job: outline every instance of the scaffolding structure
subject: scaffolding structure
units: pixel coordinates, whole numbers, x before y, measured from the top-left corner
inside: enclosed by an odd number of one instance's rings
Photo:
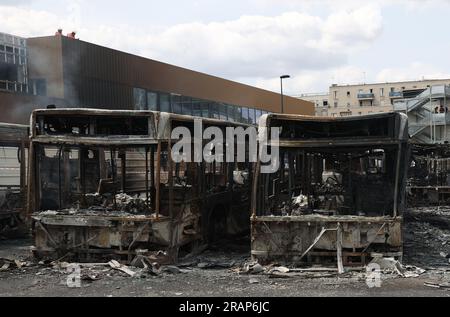
[[[394,111],[401,112],[408,114],[409,124],[409,133],[413,142],[420,144],[446,144],[449,140],[447,127],[450,122],[450,118],[448,101],[450,97],[450,86],[442,85],[429,87],[414,98],[403,99],[399,100],[394,103]]]

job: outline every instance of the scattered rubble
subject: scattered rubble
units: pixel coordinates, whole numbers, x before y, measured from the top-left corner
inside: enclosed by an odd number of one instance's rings
[[[24,267],[28,267],[32,266],[32,262],[17,260],[19,259],[13,259],[15,260],[0,258],[0,272],[15,269],[21,269]]]
[[[431,208],[415,208],[410,210],[405,216],[405,230],[404,264],[418,265],[426,269],[430,268],[449,267],[449,262],[448,255],[450,252],[450,208],[446,207],[441,207]]]
[[[445,289],[450,290],[450,283],[438,283],[426,282],[425,281],[424,286],[435,288],[441,289]]]
[[[136,274],[136,272],[135,272],[127,267],[128,266],[123,265],[118,262],[114,260],[113,260],[108,263],[111,268],[118,270],[127,274],[132,277],[134,277]]]

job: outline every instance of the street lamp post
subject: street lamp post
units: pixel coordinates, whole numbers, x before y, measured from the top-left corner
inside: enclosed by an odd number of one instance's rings
[[[291,78],[290,75],[282,75],[284,76],[280,76],[281,86],[281,113],[284,113],[284,103],[283,86],[283,79],[287,79]]]

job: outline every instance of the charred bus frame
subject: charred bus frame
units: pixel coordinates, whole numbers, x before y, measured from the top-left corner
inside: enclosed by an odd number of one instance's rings
[[[26,180],[27,166],[26,157],[28,149],[29,139],[29,131],[28,126],[11,124],[0,123],[0,146],[3,152],[0,158],[0,236],[4,235],[8,236],[21,236],[27,233],[25,221],[26,211],[25,200],[26,202]]]
[[[423,144],[411,143],[411,163],[408,175],[408,183],[407,187],[408,199],[408,204],[411,206],[449,205],[450,201],[450,148],[449,144]]]
[[[252,257],[262,262],[277,260],[298,264],[325,263],[330,262],[337,263],[341,272],[345,265],[363,266],[373,256],[391,256],[402,259],[402,214],[405,209],[405,192],[408,157],[408,128],[406,115],[395,113],[334,119],[276,114],[264,116],[260,122],[260,129],[281,128],[279,143],[269,141],[269,146],[279,146],[281,166],[277,172],[270,174],[260,174],[262,163],[258,162],[254,176],[252,199]]]
[[[249,228],[249,184],[236,184],[233,180],[233,172],[240,169],[251,172],[250,164],[236,165],[229,163],[208,165],[204,163],[175,163],[170,155],[172,146],[177,140],[171,140],[171,132],[174,127],[181,126],[194,130],[194,117],[147,111],[113,111],[89,109],[34,110],[31,118],[30,169],[28,199],[35,245],[34,253],[40,257],[70,257],[82,261],[114,257],[131,261],[136,254],[145,254],[169,262],[176,261],[181,248],[195,246],[199,241],[210,242],[215,239],[218,233],[228,233],[223,223],[233,223],[232,219],[246,219],[247,225],[242,226]],[[203,127],[214,126],[223,128],[243,125],[211,119],[202,119]],[[129,204],[121,208],[121,199],[130,200],[135,205],[130,211]]]

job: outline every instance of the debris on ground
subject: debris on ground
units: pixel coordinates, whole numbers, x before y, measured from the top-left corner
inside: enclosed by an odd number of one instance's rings
[[[389,258],[377,257],[372,260],[370,264],[377,264],[380,268],[380,272],[387,274],[396,274],[402,277],[407,278],[411,278],[418,277],[427,271],[426,270],[413,266],[408,265],[404,266],[398,261],[393,258]]]
[[[450,290],[450,283],[439,283],[429,282],[425,282],[424,285],[425,286],[440,289],[445,289]]]
[[[365,283],[367,275],[364,267],[345,267],[346,273],[339,275],[336,266],[322,266],[300,267],[281,262],[264,265],[250,259],[249,251],[243,247],[233,246],[231,244],[214,247],[201,246],[181,257],[179,262],[173,265],[167,253],[160,251],[136,250],[136,256],[129,262],[112,261],[103,263],[72,263],[62,260],[53,262],[45,261],[36,262],[28,260],[25,248],[16,254],[0,249],[0,275],[14,277],[28,273],[40,281],[56,276],[65,279],[71,266],[79,266],[83,285],[87,287],[97,287],[127,280],[133,285],[143,279],[150,279],[166,281],[191,280],[198,275],[214,282],[225,280],[240,282],[255,289],[262,289],[268,285],[282,287],[298,280],[307,281],[321,280],[326,287],[332,288],[353,283]],[[448,290],[450,281],[450,266],[448,260],[450,249],[450,209],[436,208],[413,209],[405,218],[405,255],[403,263],[393,258],[375,257],[372,262],[379,265],[383,280],[403,280],[421,278],[420,285],[430,290]]]
[[[0,272],[15,269],[21,269],[24,267],[28,267],[32,265],[32,263],[28,261],[23,261],[16,259],[11,260],[11,259],[0,258]]]
[[[127,274],[132,277],[133,277],[138,273],[132,270],[127,266],[121,264],[117,261],[116,260],[112,260],[108,263],[110,267],[116,270],[118,270]]]
[[[416,265],[425,268],[445,267],[449,265],[448,255],[450,252],[450,207],[422,207],[412,209],[405,215],[404,260],[404,264]]]

